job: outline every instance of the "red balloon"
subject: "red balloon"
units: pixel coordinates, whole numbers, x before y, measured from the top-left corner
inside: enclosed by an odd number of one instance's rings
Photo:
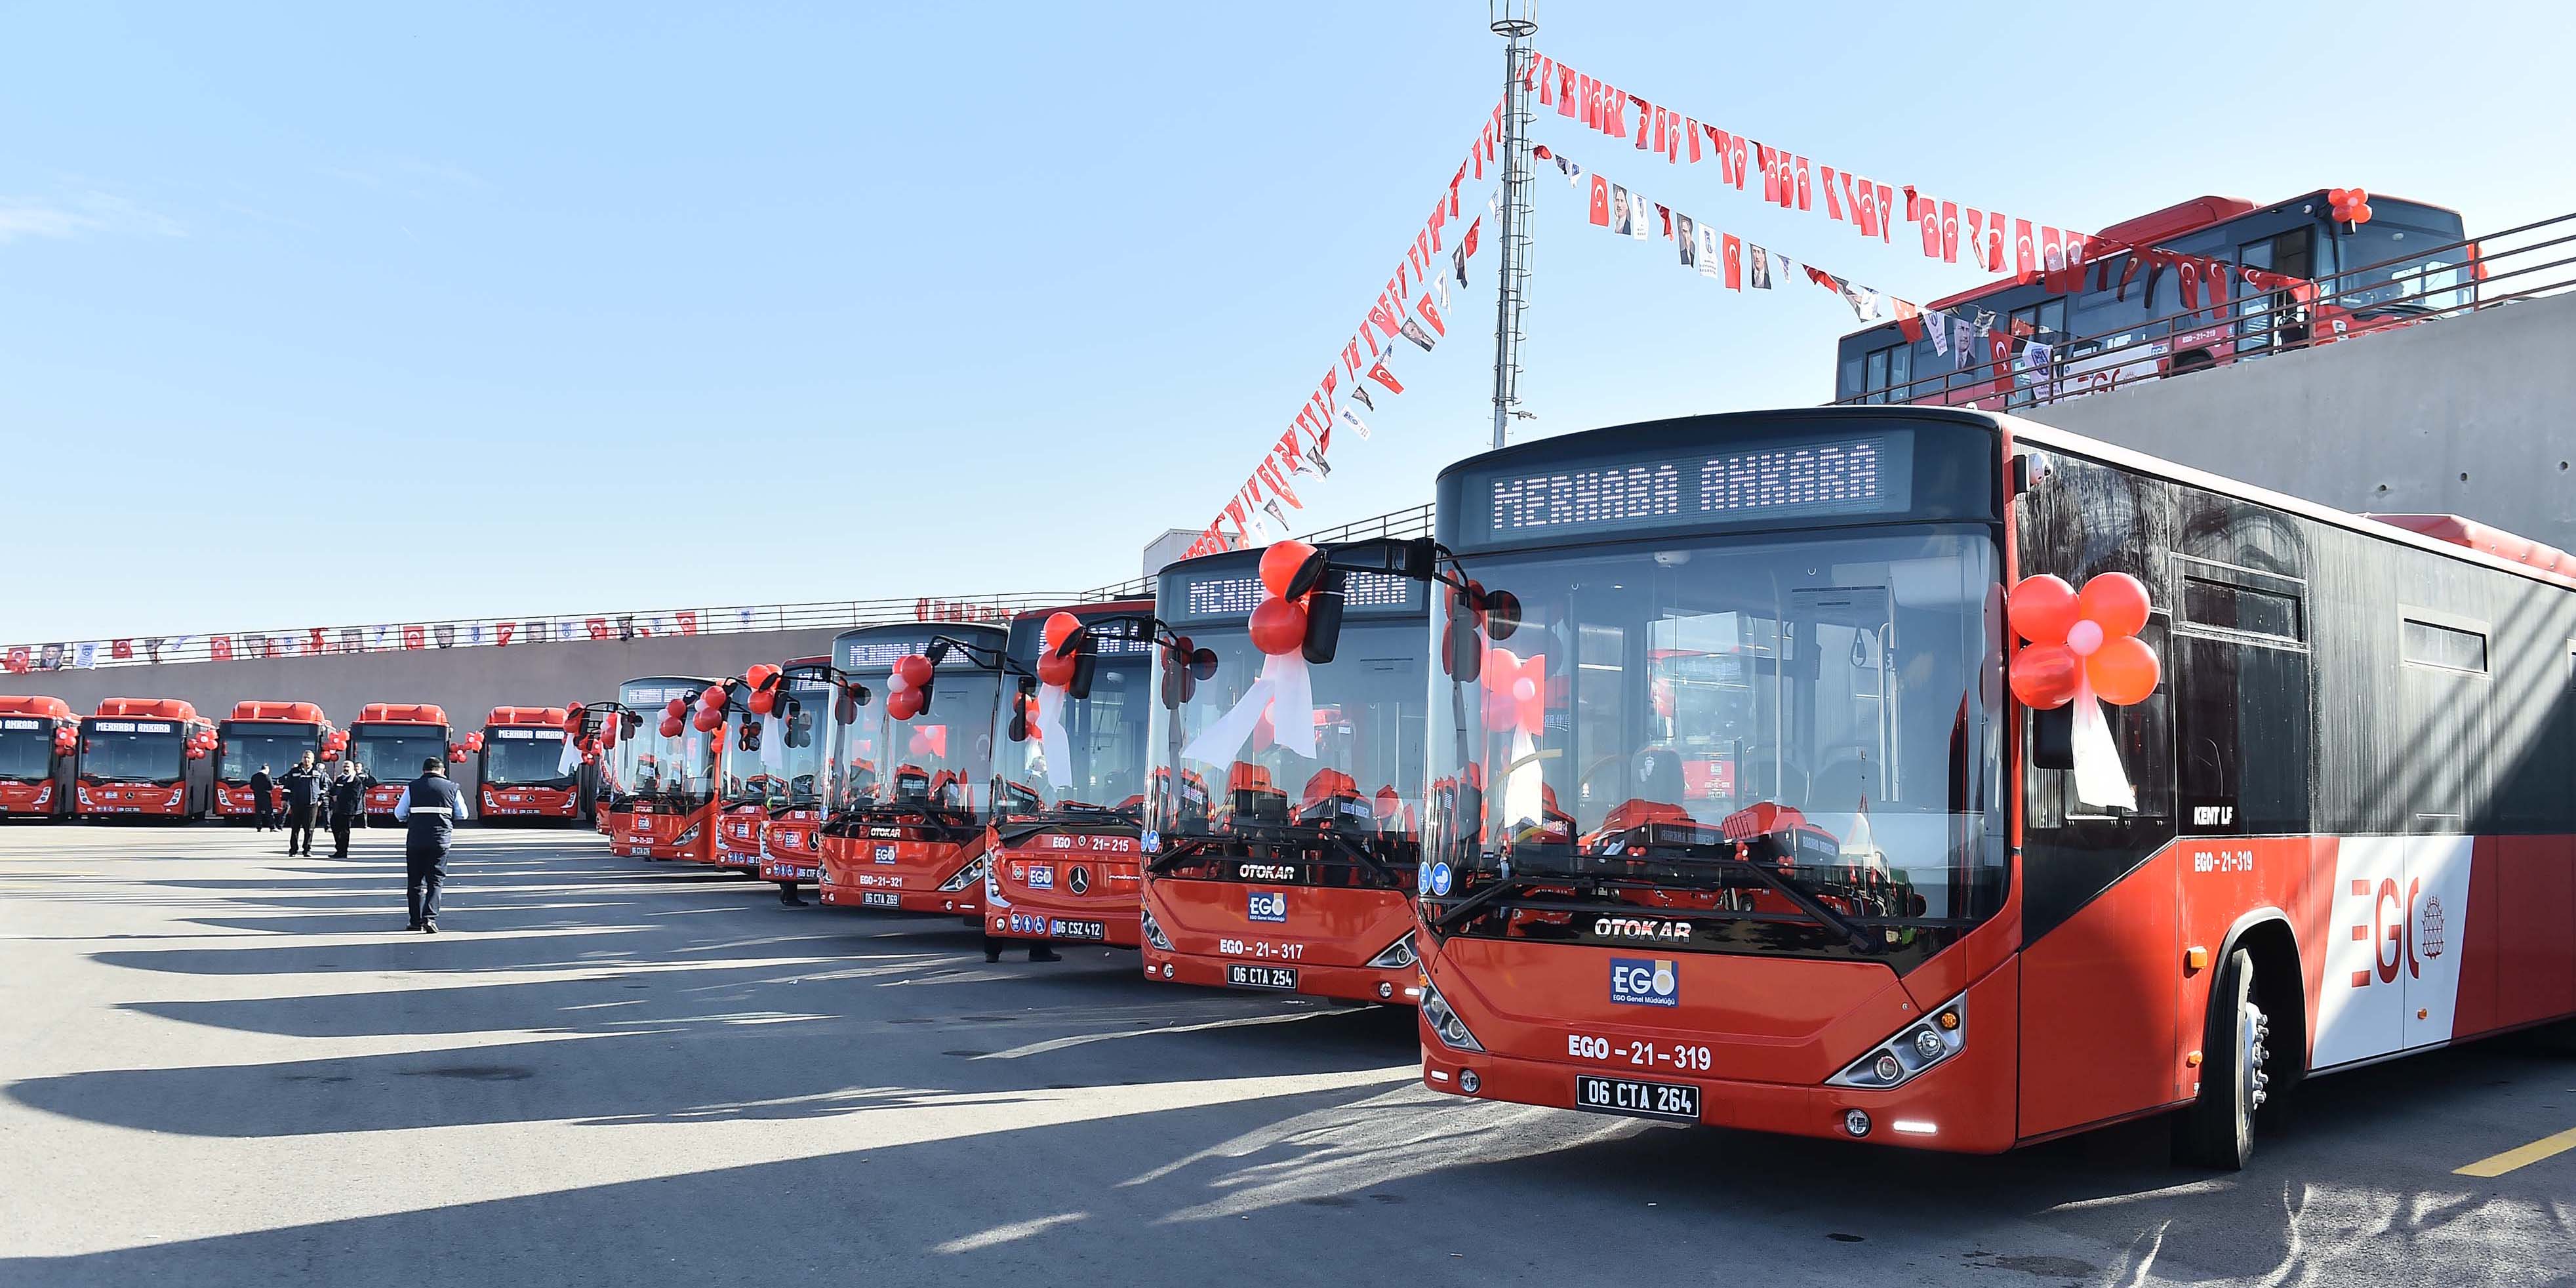
[[[909,687],[916,690],[932,681],[934,673],[934,665],[926,655],[912,654],[898,659],[892,669],[892,673],[903,678]]]
[[[1295,574],[1316,551],[1312,545],[1294,538],[1272,543],[1264,552],[1259,562],[1259,578],[1272,597],[1285,598]]]
[[[921,711],[922,705],[918,690],[908,689],[887,693],[884,702],[885,710],[890,718],[901,721],[910,719]]]
[[[2339,209],[2353,203],[2351,190],[2343,188],[2329,189],[2328,196],[2330,204]]]
[[[1307,612],[1301,604],[1278,598],[1271,598],[1263,601],[1251,614],[1248,625],[1248,634],[1255,648],[1267,655],[1282,655],[1300,650],[1304,642],[1307,626]]]
[[[2348,221],[2356,225],[2369,223],[2372,218],[2372,207],[2365,201],[2353,208]]]
[[[2100,625],[2106,640],[2132,636],[2145,625],[2149,617],[2150,603],[2147,588],[2134,576],[2117,572],[2098,575],[2088,580],[2079,597],[2079,616]]]
[[[1080,618],[1070,612],[1059,611],[1049,616],[1044,622],[1041,633],[1042,652],[1050,654],[1081,626]]]
[[[710,685],[698,694],[697,703],[702,709],[713,710],[719,709],[725,704],[727,697],[724,687],[720,685]]]
[[[678,717],[666,716],[664,720],[659,723],[658,730],[659,736],[664,739],[671,739],[678,738],[683,730],[683,724]]]
[[[755,688],[761,687],[764,681],[779,674],[781,669],[777,665],[765,663],[756,663],[747,668],[745,675],[746,681]]]
[[[335,761],[338,757],[339,753],[336,749],[325,748],[320,754],[320,759],[326,762]]]
[[[776,691],[772,689],[760,689],[756,688],[747,701],[748,708],[755,714],[766,716],[775,709]]]
[[[2077,594],[2066,581],[2053,575],[2042,574],[2025,578],[2013,588],[2008,601],[2008,617],[2015,631],[2031,643],[2053,645],[2065,642],[2068,629],[2079,616]]]
[[[723,713],[712,709],[702,708],[691,717],[690,725],[700,733],[712,733],[723,724]]]
[[[1069,656],[1060,658],[1049,652],[1041,656],[1036,667],[1038,677],[1043,684],[1060,688],[1070,686],[1077,669],[1077,659]]]
[[[666,721],[677,721],[685,717],[688,711],[688,702],[684,699],[674,697],[665,706]]]
[[[2010,686],[2015,696],[2026,705],[2038,709],[2053,709],[2064,705],[2074,698],[2083,661],[2063,644],[2038,644],[2022,648],[2011,663]]]
[[[2160,664],[2153,650],[2143,642],[2132,637],[2110,639],[2095,653],[2084,660],[2085,674],[2096,695],[2114,706],[2135,706],[2152,694],[2160,678]]]

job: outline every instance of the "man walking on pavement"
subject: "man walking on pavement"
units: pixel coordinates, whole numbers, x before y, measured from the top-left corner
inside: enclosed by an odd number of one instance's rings
[[[262,764],[249,780],[249,789],[252,797],[255,830],[264,831],[273,829],[276,825],[274,782],[267,764]]]
[[[297,764],[284,775],[280,782],[284,791],[290,855],[301,854],[309,857],[318,812],[323,803],[325,781],[315,766],[314,754],[308,751],[302,754]]]
[[[331,783],[329,791],[330,826],[334,839],[334,858],[348,858],[351,829],[366,827],[366,794],[376,784],[371,776],[363,774],[354,761],[343,760],[339,776]]]
[[[455,823],[469,816],[463,793],[446,777],[444,763],[437,757],[425,759],[421,776],[406,786],[394,809],[394,818],[406,826],[405,849],[410,929],[436,935],[438,904]]]

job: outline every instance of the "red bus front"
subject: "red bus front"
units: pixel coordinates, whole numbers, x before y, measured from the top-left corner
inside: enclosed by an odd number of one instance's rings
[[[767,773],[779,789],[766,800],[766,819],[757,853],[758,874],[762,880],[793,885],[819,881],[820,830],[831,793],[829,744],[834,693],[830,684],[814,678],[814,669],[830,665],[829,656],[790,659],[781,687],[786,703],[778,721],[761,734],[764,750],[774,728],[781,745]]]
[[[719,736],[697,730],[692,722],[699,695],[719,682],[699,677],[658,676],[628,680],[620,686],[619,702],[641,715],[640,725],[619,738],[612,752],[617,790],[606,808],[612,852],[621,856],[713,864],[716,860],[718,813],[716,785]]]
[[[1351,577],[1338,651],[1329,663],[1308,665],[1295,650],[1268,656],[1254,646],[1246,621],[1267,594],[1257,573],[1258,552],[1237,552],[1175,563],[1160,576],[1157,615],[1188,644],[1162,653],[1148,738],[1151,768],[1144,843],[1142,957],[1148,979],[1409,1005],[1418,986],[1409,896],[1416,879],[1425,697],[1424,593],[1421,585],[1378,573]]]
[[[567,710],[560,707],[496,707],[489,712],[477,761],[478,817],[487,824],[526,821],[579,821],[583,813],[581,755],[566,731]]]
[[[177,699],[110,698],[102,701],[95,715],[81,721],[79,755],[74,791],[76,813],[84,817],[133,816],[190,820],[203,817],[213,804],[215,731],[212,724],[198,717],[192,705]]]
[[[234,819],[255,816],[258,806],[248,784],[253,774],[265,768],[274,779],[280,778],[306,754],[321,758],[333,727],[318,705],[303,702],[247,701],[236,704],[231,717],[218,724],[219,742],[215,811],[218,816]],[[284,787],[272,786],[272,811],[283,811]]]
[[[992,730],[1001,690],[1001,672],[957,654],[938,664],[928,707],[904,719],[889,708],[890,678],[899,658],[929,655],[944,636],[998,657],[1006,633],[989,625],[951,624],[866,627],[843,633],[834,640],[834,665],[873,691],[871,704],[855,709],[855,720],[835,726],[834,780],[836,807],[822,829],[818,889],[825,905],[978,916],[981,905],[992,764]]]
[[[1420,881],[1424,1082],[1437,1091],[1647,1118],[1971,1151],[1998,1151],[2016,1143],[2016,997],[2003,791],[2004,722],[1995,680],[2002,571],[1999,438],[1990,425],[1853,410],[1696,418],[1543,440],[1453,466],[1440,480],[1439,538],[1481,598],[1441,585],[1428,745],[1434,789]]]
[[[426,761],[450,761],[450,726],[442,707],[421,703],[367,703],[350,729],[349,753],[363,774],[376,780],[366,793],[366,808],[371,825],[388,826],[405,787],[421,775]]]
[[[1134,600],[1025,612],[1013,618],[1007,651],[1022,685],[996,716],[995,744],[1001,753],[1000,799],[986,846],[993,856],[985,871],[984,909],[985,932],[996,938],[1100,943],[1127,948],[1140,947],[1142,778],[1154,676],[1150,635],[1152,600]],[[1085,631],[1082,648],[1051,666],[1087,668],[1078,679],[1068,670],[1047,684],[1040,668],[1045,624],[1061,611]]]
[[[64,701],[49,696],[0,696],[0,818],[65,818],[73,815],[80,723]]]
[[[718,820],[714,861],[719,866],[756,875],[760,868],[773,801],[783,801],[787,787],[770,762],[777,756],[763,746],[763,720],[738,708],[729,712],[721,736]]]

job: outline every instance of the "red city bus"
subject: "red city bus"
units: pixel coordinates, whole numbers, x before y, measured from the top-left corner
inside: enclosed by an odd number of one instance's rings
[[[585,810],[582,759],[567,731],[568,711],[560,707],[502,707],[491,708],[484,729],[481,749],[476,754],[480,819],[487,824],[507,819],[582,821]]]
[[[629,796],[624,786],[629,765],[621,749],[632,736],[641,731],[646,717],[615,701],[601,700],[567,707],[567,722],[585,752],[584,782],[589,796],[591,817],[595,831],[611,839],[624,834],[631,812]],[[663,713],[656,710],[652,718],[658,721]],[[577,707],[579,719],[571,719]]]
[[[997,713],[994,744],[1001,759],[984,888],[984,923],[993,938],[1103,943],[1128,949],[1140,946],[1140,849],[1147,728],[1153,696],[1152,600],[1131,600],[1022,612],[1009,624],[1007,668],[1021,678],[1019,694]],[[1089,659],[1070,685],[1040,684],[1041,642],[1047,621],[1057,612],[1069,613],[1081,627],[1073,660]]]
[[[829,673],[829,655],[792,659],[784,665],[781,683],[787,705],[778,726],[783,744],[780,763],[773,776],[782,790],[767,800],[766,818],[759,837],[758,874],[764,880],[782,884],[782,900],[795,901],[794,887],[819,881],[820,830],[832,792],[827,727],[837,695]]]
[[[0,696],[0,818],[65,818],[74,814],[74,782],[79,742],[78,719],[66,702],[50,696]]]
[[[628,680],[620,685],[618,703],[641,719],[628,721],[609,758],[615,765],[613,794],[602,813],[615,812],[609,837],[613,853],[623,856],[713,864],[716,860],[716,774],[719,738],[693,728],[694,708],[703,693],[721,682],[701,677],[654,676]],[[683,713],[672,716],[675,702]]]
[[[963,915],[980,922],[995,713],[1000,703],[1002,670],[977,662],[976,655],[998,661],[1007,633],[999,627],[972,624],[899,624],[856,628],[835,637],[832,664],[853,682],[876,692],[876,702],[855,708],[851,722],[834,726],[834,808],[822,827],[818,887],[823,904]],[[892,718],[885,701],[897,660],[913,656],[932,658],[936,672],[927,709],[907,720]]]
[[[349,731],[349,755],[377,784],[367,792],[366,808],[371,824],[387,825],[406,785],[421,775],[425,761],[450,759],[450,725],[441,706],[422,703],[372,703],[364,705]]]
[[[319,759],[331,750],[326,741],[335,728],[319,706],[308,702],[272,701],[242,701],[235,705],[229,718],[218,724],[219,744],[215,814],[234,820],[254,816],[258,807],[249,786],[251,776],[265,765],[274,779],[281,777],[307,752]],[[282,786],[273,786],[271,807],[282,820],[284,795]]]
[[[2371,220],[2357,225],[2335,221],[2327,191],[2319,190],[2262,207],[2242,198],[2203,196],[2105,228],[2097,240],[2154,249],[2132,266],[2132,252],[2103,253],[2074,269],[1994,282],[1933,302],[1928,308],[2049,346],[2032,352],[2021,339],[1999,360],[1982,331],[1966,350],[1927,332],[1910,341],[1900,323],[1881,324],[1843,337],[1838,348],[1835,401],[2019,408],[2171,374],[2202,370],[2413,321],[2473,303],[2482,269],[2457,211],[2390,197],[2370,197]],[[2238,272],[2207,280],[2212,262],[2300,282],[2291,290],[2254,290]]]
[[[83,817],[138,816],[195,820],[205,816],[214,798],[215,728],[182,699],[111,698],[102,700],[93,716],[81,721],[79,758],[75,784],[76,812]]]
[[[1703,416],[1542,439],[1453,465],[1439,479],[1437,526],[1451,636],[1427,740],[1435,782],[1421,891],[1425,1083],[1454,1094],[1846,1140],[1986,1152],[2174,1110],[2183,1158],[2241,1167],[2254,1121],[2303,1078],[2576,1013],[2576,728],[2563,710],[2576,626],[2576,560],[2446,519],[2412,521],[2458,543],[2307,503],[2009,417],[1944,409],[1875,407]],[[2074,678],[2129,689],[2107,708]]]
[[[1385,572],[1352,574],[1344,591],[1339,650],[1302,663],[1303,687],[1281,672],[1298,654],[1267,658],[1253,643],[1247,620],[1268,595],[1258,574],[1260,551],[1208,555],[1174,564],[1160,573],[1156,614],[1173,636],[1162,649],[1149,735],[1142,940],[1143,970],[1151,979],[1406,1004],[1419,997],[1409,893],[1416,883],[1426,698],[1425,587]]]
[[[743,705],[748,691],[737,691],[730,697],[720,735],[717,842],[713,861],[720,866],[757,876],[773,801],[784,801],[786,788],[776,767],[783,763],[784,739],[774,748],[766,744],[766,721]],[[729,688],[739,690],[741,686],[729,681]]]

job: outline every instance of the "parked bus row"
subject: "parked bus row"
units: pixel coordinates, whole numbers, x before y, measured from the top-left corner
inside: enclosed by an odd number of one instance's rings
[[[242,701],[222,720],[209,720],[183,699],[110,697],[84,718],[57,697],[0,695],[0,819],[66,819],[245,820],[260,812],[250,783],[263,767],[275,778],[310,753],[327,768],[346,758],[378,781],[367,800],[371,818],[387,823],[402,786],[432,757],[476,768],[481,818],[487,823],[582,821],[590,816],[593,788],[576,758],[565,756],[564,711],[548,708],[494,707],[480,731],[458,732],[436,704],[370,703],[344,731],[316,704],[298,701]],[[272,786],[271,809],[283,809],[283,788]]]
[[[837,908],[968,920],[993,939],[1133,948],[1145,980],[1417,1006],[1426,1086],[1462,1096],[1898,1146],[1990,1152],[2145,1116],[2171,1115],[2180,1157],[2232,1169],[2302,1080],[2576,1013],[2576,560],[2455,517],[2348,515],[1996,413],[1894,405],[1685,418],[1543,439],[1458,463],[1439,478],[1434,537],[1214,554],[1165,568],[1152,601],[1075,604],[991,626],[877,626],[737,677],[644,676],[567,717],[566,731],[601,779],[600,828],[620,856],[738,868]]]

